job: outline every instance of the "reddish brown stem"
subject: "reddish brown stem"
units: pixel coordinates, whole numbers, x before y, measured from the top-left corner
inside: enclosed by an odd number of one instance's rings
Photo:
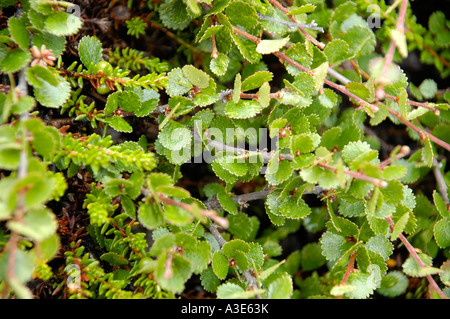
[[[390,109],[388,109],[389,113],[396,117],[399,120],[404,124],[416,132],[422,138],[427,137],[432,141],[440,146],[444,148],[448,151],[450,151],[450,144],[447,143],[443,141],[429,133],[421,129],[405,119],[401,116],[400,112]]]
[[[382,188],[387,187],[387,182],[382,180],[365,175],[358,172],[349,171],[347,170],[343,170],[343,173],[358,179],[364,180],[374,184],[375,186],[382,187]],[[336,173],[337,172],[337,168],[336,168],[324,163],[317,163],[317,166],[321,167],[334,172]]]
[[[387,55],[385,57],[385,62],[383,70],[380,76],[380,80],[381,79],[385,78],[388,72],[390,66],[393,60],[395,52],[395,42],[393,38],[390,43],[390,44]],[[396,26],[396,30],[401,33],[403,34],[404,32],[404,27],[406,12],[408,1],[409,0],[403,0],[402,3],[399,14]]]
[[[405,246],[408,251],[421,268],[427,267],[420,258],[417,253],[415,249],[409,242],[403,234],[399,234],[399,238]],[[441,298],[446,299],[450,299],[443,292],[434,280],[431,275],[427,275],[426,277],[430,284],[433,289],[439,294]],[[395,226],[391,217],[387,217],[386,219],[389,224],[389,225],[392,230]]]

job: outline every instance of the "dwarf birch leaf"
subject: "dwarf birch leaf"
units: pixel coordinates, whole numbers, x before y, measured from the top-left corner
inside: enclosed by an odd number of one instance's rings
[[[108,118],[98,119],[103,122],[108,124],[117,131],[120,132],[125,132],[129,133],[133,131],[133,129],[131,125],[124,119],[118,116],[117,116],[106,117]]]
[[[390,240],[393,241],[395,241],[404,230],[409,220],[409,212],[405,212],[396,222],[394,228],[392,231]]]
[[[261,40],[258,44],[256,48],[256,51],[261,54],[270,54],[278,51],[285,46],[288,41],[289,41],[289,37],[285,37],[287,38],[276,39],[272,40],[273,39],[267,40]]]
[[[260,113],[262,108],[261,104],[256,101],[252,100],[240,100],[235,104],[231,99],[225,106],[224,112],[231,118],[236,119],[242,119],[251,118],[255,116]]]
[[[434,237],[438,246],[441,248],[447,248],[450,244],[450,220],[446,218],[444,218],[440,220],[435,224],[433,229]]]
[[[170,121],[162,130],[159,134],[158,138],[163,146],[173,151],[177,151],[181,149],[191,142],[191,134],[188,128],[182,124],[178,122],[174,121]]]
[[[227,71],[229,63],[229,59],[228,56],[220,52],[216,58],[212,58],[210,62],[210,68],[213,73],[218,76],[224,76]]]
[[[11,36],[14,40],[19,46],[21,48],[25,50],[27,50],[30,44],[30,35],[26,27],[25,23],[17,18],[13,17],[11,17],[8,21],[8,29],[10,33]]]
[[[448,210],[447,209],[445,202],[436,190],[434,190],[432,195],[433,197],[433,201],[437,210],[443,218],[450,218],[450,214]]]
[[[305,45],[301,43],[296,43],[290,47],[286,52],[286,56],[297,62],[304,67],[309,69],[311,66],[313,60],[312,56],[308,51]],[[286,62],[285,65],[287,70],[290,74],[294,76],[302,73],[303,72],[299,69]]]
[[[271,72],[267,71],[257,71],[251,75],[246,78],[245,79],[242,83],[240,89],[243,91],[247,91],[255,89],[261,87],[265,82],[269,82],[273,79],[273,75]]]
[[[19,48],[17,48],[7,52],[5,56],[0,61],[0,70],[6,73],[10,72],[12,73],[17,71],[26,66],[30,62],[31,58],[31,54],[27,51],[25,51]]]
[[[205,88],[209,86],[209,76],[203,71],[198,69],[191,65],[185,65],[182,69],[183,74],[184,74],[189,81],[194,85],[200,88]]]
[[[41,87],[34,87],[34,93],[37,101],[41,104],[47,107],[51,107],[56,108],[61,106],[69,99],[71,90],[70,84],[66,81],[63,77],[57,76],[58,85],[54,86],[44,80],[41,81]]]
[[[220,251],[216,251],[213,255],[212,260],[212,268],[214,272],[214,273],[218,278],[222,280],[226,278],[228,271],[229,266],[228,261],[228,260]]]
[[[434,97],[437,91],[437,85],[435,81],[431,79],[426,79],[420,84],[419,88],[420,92],[423,96],[424,98],[429,99],[430,99]]]
[[[167,77],[168,79],[166,91],[170,96],[180,96],[186,93],[192,88],[192,84],[191,83],[185,75],[184,77],[183,71],[179,68],[174,68],[174,69],[170,71]]]
[[[324,50],[324,53],[327,57],[328,61],[332,66],[336,66],[338,65],[349,58],[349,46],[346,41],[345,41],[341,39],[334,39],[327,44]]]
[[[52,13],[46,18],[45,23],[45,28],[47,32],[57,35],[62,36],[66,36],[74,34],[81,28],[82,24],[82,20],[75,15],[66,12],[60,11]]]
[[[102,60],[102,44],[100,40],[92,36],[84,36],[79,42],[78,50],[81,62],[87,69],[90,65],[92,63],[96,65]]]
[[[279,277],[269,284],[268,289],[268,298],[273,299],[290,299],[292,295],[293,291],[293,284],[291,276],[290,276],[286,273],[285,273]]]

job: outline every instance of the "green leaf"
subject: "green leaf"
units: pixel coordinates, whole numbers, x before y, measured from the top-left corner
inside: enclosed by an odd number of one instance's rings
[[[435,95],[437,91],[437,85],[435,81],[431,79],[426,79],[420,84],[419,88],[420,92],[426,100],[427,99],[432,99]]]
[[[373,269],[370,273],[353,272],[349,277],[348,281],[348,285],[356,287],[356,289],[346,293],[346,297],[347,296],[352,299],[361,299],[369,297],[373,292],[379,286],[381,279],[381,275],[379,267],[372,265],[368,267]]]
[[[190,144],[192,137],[190,132],[188,128],[184,125],[178,122],[171,120],[162,130],[159,134],[158,138],[163,146],[173,151],[177,151]]]
[[[33,261],[34,257],[31,252],[24,251],[21,249],[17,249],[15,252],[14,274],[18,281],[22,283],[26,283],[32,279],[33,271],[35,265]],[[8,277],[9,271],[9,267],[10,253],[11,252],[7,251],[0,256],[0,279],[3,281],[12,279]]]
[[[76,15],[67,13],[67,12],[60,11],[52,13],[46,18],[45,23],[45,28],[47,32],[57,35],[62,36],[68,36],[74,34],[78,32],[82,25],[82,20],[78,17]]]
[[[151,204],[144,203],[140,203],[138,211],[138,219],[141,224],[146,228],[151,230],[163,225],[164,223],[164,218],[162,214],[160,209],[158,209],[155,205]]]
[[[436,190],[434,190],[432,195],[435,206],[438,211],[443,218],[450,218],[450,215],[444,200],[442,198]]]
[[[202,286],[205,290],[212,293],[216,291],[217,287],[219,286],[221,282],[220,280],[215,274],[212,268],[213,267],[208,267],[207,269],[202,272],[200,277]]]
[[[446,218],[444,218],[440,220],[434,225],[433,231],[436,242],[439,247],[444,249],[450,246],[450,220]]]
[[[217,57],[211,59],[209,67],[214,74],[218,76],[224,76],[227,71],[229,63],[229,59],[228,56],[222,53],[219,53]]]
[[[224,210],[231,214],[237,214],[238,210],[237,211],[237,206],[236,204],[230,195],[224,191],[217,193],[217,198],[220,204]]]
[[[397,297],[401,295],[405,292],[409,285],[409,281],[405,274],[400,271],[395,270],[391,271],[383,277],[381,281],[380,286],[376,291],[383,296],[392,298]]]
[[[192,17],[189,12],[188,8],[183,0],[171,0],[163,3],[160,7],[158,11],[161,20],[165,26],[171,29],[178,30],[182,30],[186,28],[190,24]]]
[[[58,83],[57,85],[53,85],[46,81],[47,80],[42,79],[41,86],[34,86],[34,92],[36,100],[41,104],[47,107],[57,108],[63,105],[70,97],[71,88],[69,83],[62,77],[56,76]]]
[[[292,175],[293,171],[291,166],[291,162],[288,160],[279,160],[280,151],[277,151],[274,155],[274,157],[270,160],[265,173],[266,173],[265,177],[269,184],[273,185],[277,185],[285,181]]]
[[[124,132],[131,133],[133,130],[132,126],[124,119],[122,117],[116,116],[110,116],[112,117],[108,117],[98,120],[100,121],[108,124],[117,131],[120,132]]]
[[[5,73],[11,72],[15,72],[26,66],[31,60],[31,54],[27,51],[25,51],[19,48],[15,48],[17,49],[10,50],[0,61],[0,70],[4,72]]]
[[[314,86],[314,90],[318,90],[323,86],[324,80],[326,77],[328,72],[328,68],[329,66],[328,62],[324,62],[318,67],[313,70],[314,74],[313,73]]]
[[[225,155],[221,156],[218,156],[215,160],[214,162],[220,165],[220,167],[233,175],[238,176],[243,176],[248,173],[248,169],[247,165],[241,157],[229,155]]]
[[[56,216],[46,208],[39,208],[37,209],[32,209],[27,212],[23,221],[12,221],[8,222],[8,227],[12,230],[18,233],[37,241],[41,241],[55,234],[57,227]]]
[[[323,253],[327,260],[332,262],[337,260],[341,257],[342,253],[341,249],[346,242],[346,238],[342,236],[329,231],[326,231],[320,239],[320,243]]]
[[[227,283],[223,284],[217,288],[217,298],[220,299],[248,299],[253,297],[265,291],[261,289],[249,290],[251,291],[246,291],[241,287],[236,284],[230,283]]]
[[[169,267],[167,267],[167,252],[158,257],[155,272],[154,272],[156,280],[161,287],[174,293],[181,293],[185,288],[184,283],[190,278],[192,274],[191,264],[188,259],[180,255],[175,255],[172,259]]]
[[[392,231],[390,240],[393,241],[395,241],[404,230],[406,227],[409,220],[409,212],[405,212],[396,222],[394,228]]]
[[[166,90],[167,94],[171,96],[180,96],[186,93],[192,88],[192,84],[191,83],[180,68],[175,68],[171,71],[170,71],[167,77],[168,79]]]
[[[378,254],[383,257],[385,261],[387,261],[391,255],[393,251],[393,246],[391,242],[382,235],[377,235],[375,236],[370,238],[366,245],[364,246],[370,251],[372,251]]]
[[[433,162],[434,155],[432,145],[429,137],[427,136],[424,140],[424,147],[423,147],[421,152],[422,154],[422,159],[425,165],[425,166],[430,167],[432,166]]]
[[[233,119],[245,119],[254,117],[261,112],[262,108],[261,104],[256,101],[252,100],[240,100],[236,103],[233,102],[233,100],[229,100],[225,106],[224,113],[229,117]]]
[[[368,27],[359,25],[354,25],[345,32],[340,38],[346,41],[349,46],[349,50],[352,58],[357,58],[361,56],[367,55],[373,52],[375,48],[376,41],[374,33]]]
[[[30,35],[28,31],[24,22],[14,17],[10,17],[8,21],[8,29],[10,33],[11,36],[14,40],[19,46],[21,48],[25,50],[29,49],[30,41]]]
[[[216,251],[213,255],[212,260],[212,268],[214,272],[214,273],[218,278],[222,280],[225,279],[228,273],[228,266],[229,268],[228,260],[220,251]]]
[[[198,69],[191,65],[185,65],[182,69],[182,71],[184,75],[193,85],[198,87],[201,88],[205,88],[209,86],[209,76],[203,71]]]
[[[289,37],[278,39],[273,39],[262,40],[257,44],[256,51],[261,54],[270,54],[276,52],[277,52],[286,45],[290,38]]]
[[[180,226],[185,225],[192,221],[193,217],[188,211],[181,207],[173,205],[165,205],[164,210],[164,215],[167,221],[175,225],[179,225]]]
[[[233,1],[227,6],[225,10],[226,15],[230,20],[230,24],[242,27],[251,33],[258,31],[260,27],[259,20],[255,8],[251,5],[242,1]]]
[[[310,69],[312,62],[312,55],[308,51],[305,45],[301,43],[296,43],[289,47],[289,48],[286,52],[286,56],[297,62],[304,67]],[[296,67],[286,62],[285,64],[287,72],[294,76],[298,75],[302,73],[302,71]]]
[[[303,271],[310,271],[319,268],[326,263],[326,258],[322,254],[322,250],[320,246],[317,242],[313,242],[305,245],[301,250],[301,266]]]
[[[47,49],[52,50],[53,55],[56,59],[62,54],[65,49],[66,42],[66,38],[63,36],[58,36],[47,32],[41,31],[37,31],[33,34],[32,41],[33,45],[39,48],[43,45],[45,45]]]
[[[201,36],[199,39],[198,37],[201,33],[200,31],[199,34],[197,36],[198,39],[195,41],[200,42],[201,42],[214,35],[220,31],[224,26],[222,25],[215,25],[208,27]],[[209,22],[206,19],[205,23]],[[209,24],[205,24],[206,27]]]
[[[269,284],[267,294],[268,292],[268,298],[273,299],[290,299],[292,295],[293,291],[293,285],[291,276],[290,276],[286,273],[285,273],[279,277]]]
[[[80,59],[84,66],[88,68],[92,62],[92,64],[97,65],[102,59],[102,44],[100,40],[95,37],[91,36],[84,36],[79,42],[78,51]]]
[[[107,262],[113,266],[119,266],[126,265],[128,264],[128,260],[125,257],[118,254],[114,252],[107,252],[109,253],[104,253],[104,254],[100,256],[100,259]]]
[[[227,243],[223,245],[222,250],[223,254],[228,257],[232,258],[233,257],[235,252],[237,251],[241,251],[244,253],[246,253],[250,251],[250,247],[248,243],[242,240],[238,239],[234,239],[227,242]]]
[[[264,84],[265,82],[269,82],[273,79],[273,75],[271,72],[267,71],[258,71],[247,77],[243,82],[242,80],[241,89],[243,91],[249,91],[258,88]]]
[[[349,46],[346,41],[345,41],[341,39],[334,39],[327,44],[324,50],[324,53],[327,57],[329,63],[333,66],[337,66],[346,60],[349,59]]]

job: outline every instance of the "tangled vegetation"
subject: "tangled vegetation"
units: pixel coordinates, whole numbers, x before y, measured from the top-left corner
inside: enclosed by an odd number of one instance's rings
[[[355,299],[377,298],[446,299],[450,296],[450,219],[448,154],[450,150],[450,92],[445,85],[450,75],[450,21],[439,7],[426,15],[413,7],[422,1],[314,0],[123,0],[109,1],[3,0],[0,5],[0,291],[2,298],[109,298],[222,298],[303,299],[312,298]]]

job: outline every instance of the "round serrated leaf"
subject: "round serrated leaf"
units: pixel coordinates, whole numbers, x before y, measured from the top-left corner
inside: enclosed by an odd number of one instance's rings
[[[63,77],[57,76],[58,85],[55,86],[43,80],[41,83],[42,87],[34,87],[34,93],[37,101],[41,104],[47,107],[57,108],[64,104],[68,100],[70,96],[71,89],[70,85]]]
[[[15,72],[24,67],[30,62],[31,58],[31,54],[27,51],[25,51],[19,48],[17,48],[7,52],[6,54],[0,62],[0,70],[4,72],[5,73],[11,72]]]
[[[278,39],[271,39],[261,40],[258,44],[256,48],[256,51],[261,54],[270,54],[278,51],[286,45],[290,38],[289,37]]]
[[[287,273],[283,273],[283,275],[282,275],[269,284],[268,291],[268,298],[273,299],[290,299],[291,296],[293,292],[293,284],[292,279]]]
[[[177,151],[181,149],[190,143],[192,138],[190,130],[184,125],[178,122],[174,121],[170,121],[160,132],[158,138],[162,145],[172,151]]]
[[[214,273],[218,278],[222,280],[225,279],[228,273],[229,263],[228,265],[228,260],[220,251],[216,251],[213,255],[212,260],[212,268],[214,272]]]
[[[46,208],[41,208],[29,210],[26,214],[24,220],[20,222],[18,221],[12,221],[8,222],[8,227],[12,230],[18,233],[31,238],[34,240],[41,241],[55,234],[57,228],[57,224],[55,215]]]
[[[17,18],[13,17],[11,17],[8,21],[8,29],[9,31],[11,36],[19,46],[21,48],[25,50],[28,49],[30,40],[30,35],[26,27],[25,23]]]
[[[84,66],[87,68],[89,67],[91,63],[98,64],[102,59],[102,44],[100,40],[92,36],[84,36],[79,42],[78,51],[80,59]]]
[[[57,35],[66,36],[74,34],[81,28],[82,22],[80,18],[75,15],[66,12],[60,11],[58,12],[53,12],[46,18],[45,23],[45,28],[47,32]]]
[[[124,132],[131,133],[133,130],[132,126],[124,119],[118,116],[110,116],[112,117],[108,117],[101,119],[101,121],[108,124],[114,129],[119,132]]]
[[[209,86],[209,78],[208,74],[201,70],[194,67],[195,66],[189,65],[185,65],[182,69],[183,74],[184,74],[189,81],[194,85],[200,88],[205,88]]]
[[[450,246],[450,220],[446,218],[444,218],[436,222],[436,223],[433,230],[434,231],[434,235],[436,242],[440,248],[445,248],[449,246]]]
[[[214,74],[218,76],[222,76],[226,73],[228,68],[229,60],[228,56],[222,53],[219,53],[217,57],[218,58],[212,58],[209,66],[211,70]]]
[[[407,277],[400,271],[391,271],[383,277],[381,281],[380,286],[377,290],[377,294],[378,293],[386,297],[393,298],[399,296],[405,292],[409,285],[409,281]]]

